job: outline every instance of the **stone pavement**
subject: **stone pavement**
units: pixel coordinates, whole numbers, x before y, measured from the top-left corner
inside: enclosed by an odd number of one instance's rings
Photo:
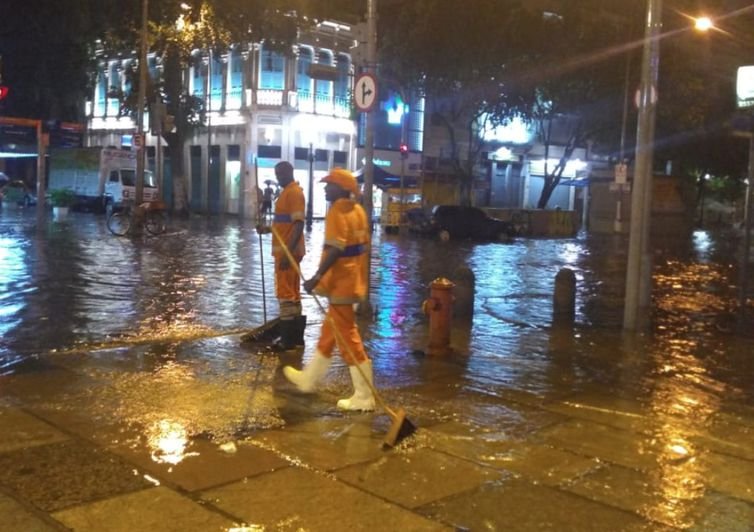
[[[234,379],[213,383],[209,363],[191,377],[185,353],[237,345],[238,336],[184,342],[167,360],[150,345],[63,355],[45,354],[13,374],[0,376],[0,531],[98,531],[385,530],[592,530],[597,531],[682,530],[754,531],[754,410],[741,404],[713,413],[702,432],[693,428],[693,416],[671,417],[653,414],[651,405],[614,394],[610,386],[567,387],[547,396],[502,386],[487,389],[458,386],[458,364],[453,360],[416,362],[427,377],[422,383],[383,388],[387,403],[404,406],[419,432],[390,451],[380,447],[391,420],[383,414],[342,414],[334,408],[335,400],[348,390],[347,371],[341,366],[334,369],[317,396],[295,395],[282,377],[278,357],[248,353],[244,363],[235,361],[217,373],[236,371]],[[297,363],[296,355],[284,355],[282,362]],[[699,397],[681,397],[691,408]],[[170,421],[171,408],[183,422]]]

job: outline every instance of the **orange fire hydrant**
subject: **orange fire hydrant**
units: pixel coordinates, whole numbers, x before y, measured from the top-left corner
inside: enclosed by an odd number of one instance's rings
[[[441,355],[450,352],[450,339],[453,297],[452,290],[455,285],[449,280],[445,278],[437,278],[430,284],[430,297],[422,303],[422,310],[425,315],[429,316],[429,337],[428,354],[433,355]]]

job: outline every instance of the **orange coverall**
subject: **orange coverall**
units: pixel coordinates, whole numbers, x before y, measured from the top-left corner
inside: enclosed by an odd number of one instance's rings
[[[354,306],[365,298],[367,293],[367,267],[369,239],[369,229],[365,210],[352,199],[340,198],[332,204],[327,214],[325,222],[325,245],[337,248],[343,252],[338,259],[325,273],[315,289],[315,293],[328,297],[330,303],[317,347],[324,356],[330,357],[336,344],[336,337],[329,318],[335,323],[344,342],[348,344],[348,349],[339,345],[340,352],[349,365],[361,363],[368,359],[356,324]],[[350,361],[349,350],[355,359]]]

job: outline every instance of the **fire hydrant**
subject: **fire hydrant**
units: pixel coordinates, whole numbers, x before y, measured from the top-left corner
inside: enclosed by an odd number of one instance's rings
[[[430,297],[423,302],[422,310],[429,318],[429,334],[428,355],[442,355],[450,352],[450,339],[453,297],[452,290],[455,285],[449,280],[445,278],[437,278],[430,285]]]

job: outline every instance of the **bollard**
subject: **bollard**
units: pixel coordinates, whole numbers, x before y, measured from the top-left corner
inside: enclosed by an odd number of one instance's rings
[[[454,273],[454,279],[455,287],[454,291],[453,312],[454,317],[469,319],[473,317],[474,310],[475,288],[475,276],[472,270],[464,265],[456,269]]]
[[[454,285],[450,280],[443,278],[437,278],[430,284],[430,298],[424,301],[422,305],[422,310],[429,318],[429,341],[427,353],[431,355],[440,355],[447,354],[450,350],[450,336],[453,300],[452,290]]]
[[[557,274],[555,280],[555,286],[553,302],[553,321],[557,324],[562,324],[573,323],[575,316],[576,279],[573,271],[567,268],[563,268]]]

